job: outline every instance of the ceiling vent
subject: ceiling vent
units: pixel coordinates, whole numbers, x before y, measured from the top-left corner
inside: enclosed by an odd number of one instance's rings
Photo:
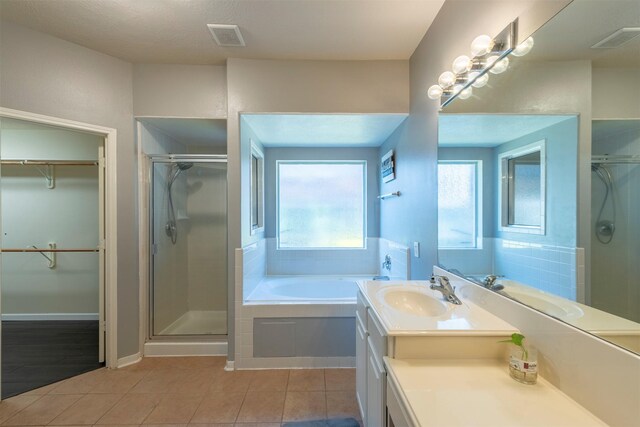
[[[640,27],[626,27],[618,30],[609,36],[605,38],[599,42],[593,45],[592,48],[616,48],[621,46],[629,41],[634,38],[640,35]]]
[[[217,44],[223,47],[242,47],[246,46],[238,25],[216,24],[207,24],[207,26]]]

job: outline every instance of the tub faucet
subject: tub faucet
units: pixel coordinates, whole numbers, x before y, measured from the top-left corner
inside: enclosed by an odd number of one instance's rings
[[[450,283],[449,279],[445,276],[433,275],[430,280],[430,289],[435,290],[441,292],[444,298],[448,301],[453,304],[460,305],[462,304],[458,297],[455,294],[455,289]]]
[[[385,255],[385,258],[383,264],[382,262],[382,266],[383,270],[387,270],[390,271],[391,269],[391,259],[389,255]]]
[[[483,283],[484,287],[490,290],[499,291],[505,288],[502,284],[496,284],[496,280],[500,277],[502,277],[503,276],[492,275],[488,275],[484,278]]]

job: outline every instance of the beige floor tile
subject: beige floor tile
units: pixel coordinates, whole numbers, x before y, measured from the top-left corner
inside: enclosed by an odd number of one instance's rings
[[[89,394],[84,396],[57,416],[50,424],[55,425],[81,425],[94,424],[110,409],[111,409],[122,396],[119,394]]]
[[[46,386],[35,389],[22,394],[23,396],[26,395],[42,395],[47,394],[51,392],[58,387],[64,383],[66,381],[61,381],[52,384],[46,385]]]
[[[167,423],[169,424],[146,424],[143,426],[148,427],[186,427],[189,425],[187,424],[182,423],[180,424],[171,424]]]
[[[253,378],[249,387],[249,391],[286,391],[289,377],[289,370],[258,370],[254,372]]]
[[[281,422],[285,398],[285,392],[263,391],[248,391],[245,397],[244,401],[237,419],[237,423],[274,422]]]
[[[25,408],[33,403],[41,397],[41,395],[23,395],[25,394],[9,398],[0,402],[0,423],[8,419],[19,411]]]
[[[184,395],[166,394],[162,398],[158,404],[145,420],[143,424],[157,424],[180,423],[188,423],[194,414],[199,405],[202,400],[201,396]]]
[[[325,375],[326,391],[348,391],[355,390],[355,369],[325,369]]]
[[[219,392],[215,393],[209,393],[201,403],[190,422],[193,423],[231,423],[235,422],[243,402],[245,393],[238,393]]]
[[[104,425],[100,425],[100,427],[138,427],[138,424],[102,424]]]
[[[102,425],[134,424],[137,425],[141,424],[154,409],[163,397],[161,394],[127,394],[121,399],[107,412],[98,420],[97,424]]]
[[[325,387],[324,370],[320,369],[296,369],[290,371],[288,386],[287,391],[324,391]]]
[[[283,422],[294,421],[317,420],[326,418],[326,406],[325,393],[316,391],[314,392],[287,392],[285,402],[283,414]]]
[[[21,426],[34,425],[45,425],[52,421],[57,416],[80,399],[83,395],[54,395],[48,394],[41,397],[33,403],[13,416],[3,423],[3,425],[17,425]]]
[[[236,423],[235,425],[234,423],[234,427],[280,427],[282,423]]]
[[[349,391],[333,391],[326,393],[327,409],[327,413],[328,417],[352,417],[359,420],[360,419],[360,415],[356,398],[355,392]]]
[[[217,424],[203,423],[191,423],[190,422],[189,427],[233,427],[236,425],[232,423],[226,423],[222,424],[216,423]],[[280,427],[280,424],[277,424],[278,427]]]
[[[246,371],[229,371],[231,372],[224,371],[214,374],[210,388],[210,392],[217,392],[221,391],[230,392],[243,392],[247,391],[254,375],[254,371]]]
[[[156,394],[159,393],[169,394],[174,393],[175,388],[183,378],[183,372],[161,370],[155,371],[149,373],[134,386],[129,392],[130,393]]]
[[[106,372],[106,368],[102,368],[73,377],[63,382],[49,392],[51,394],[84,394],[88,393],[98,385],[104,372]]]
[[[178,394],[203,394],[208,391],[213,383],[215,375],[210,368],[196,368],[198,369],[177,371],[182,374],[176,383],[173,388],[173,393]]]
[[[136,372],[126,372],[115,370],[106,370],[101,374],[98,382],[90,392],[90,393],[113,394],[123,394],[129,391],[146,376],[144,373]]]

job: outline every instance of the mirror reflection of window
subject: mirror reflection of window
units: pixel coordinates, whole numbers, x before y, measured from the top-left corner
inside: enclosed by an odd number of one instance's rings
[[[509,175],[509,225],[534,226],[541,226],[541,171],[540,152],[538,151],[517,158],[509,159],[508,163]]]
[[[545,234],[545,154],[545,141],[541,140],[500,154],[500,176],[502,176],[501,197],[501,209],[502,217],[501,224],[504,231],[519,232],[534,234]]]
[[[438,248],[475,248],[479,247],[478,230],[478,210],[480,205],[478,195],[478,173],[481,161],[459,161],[451,162],[441,160],[438,164]]]
[[[251,172],[250,210],[251,234],[254,234],[262,230],[264,225],[263,203],[264,197],[263,193],[264,169],[264,155],[256,145],[252,144],[250,174]]]

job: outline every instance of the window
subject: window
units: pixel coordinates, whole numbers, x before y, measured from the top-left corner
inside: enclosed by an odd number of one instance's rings
[[[481,174],[481,161],[439,161],[438,167],[438,248],[477,248],[481,246],[479,241],[480,215],[481,204],[479,196],[479,185]]]
[[[251,228],[250,230],[252,235],[263,230],[264,218],[263,210],[264,198],[263,186],[264,178],[264,156],[261,150],[256,145],[252,143],[251,148],[251,163],[250,167],[251,171],[251,183],[250,216]]]
[[[277,161],[278,203],[278,248],[283,249],[365,248],[366,210],[366,161]]]
[[[514,150],[500,154],[501,198],[501,225],[503,230],[536,234],[544,234],[545,202],[545,141],[540,141]]]

